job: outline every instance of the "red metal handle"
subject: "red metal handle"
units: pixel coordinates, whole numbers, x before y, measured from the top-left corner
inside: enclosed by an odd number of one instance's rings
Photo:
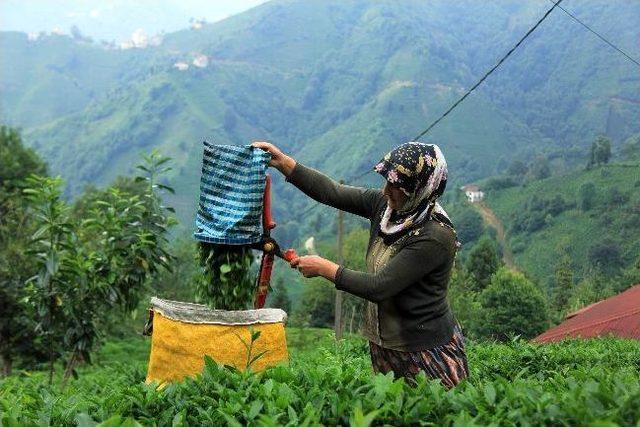
[[[262,257],[261,266],[259,275],[255,301],[254,302],[254,308],[257,309],[264,307],[266,300],[269,288],[271,275],[274,261],[274,257],[273,253],[264,253]]]
[[[288,249],[283,253],[283,257],[287,262],[291,262],[294,259],[298,257],[298,256],[295,250],[291,248],[289,249]]]
[[[263,201],[263,226],[266,231],[270,230],[276,227],[276,224],[272,217],[271,212],[271,179],[270,174],[266,174],[266,180]]]

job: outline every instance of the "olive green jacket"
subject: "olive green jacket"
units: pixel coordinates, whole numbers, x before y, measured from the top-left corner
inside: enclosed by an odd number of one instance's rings
[[[445,344],[452,338],[455,321],[447,301],[447,290],[456,252],[456,238],[454,230],[436,221],[427,221],[411,229],[404,235],[389,245],[385,244],[379,233],[379,224],[387,202],[380,189],[365,189],[340,184],[318,171],[297,163],[287,180],[313,199],[329,206],[370,219],[371,227],[367,256],[368,272],[355,271],[341,266],[336,274],[335,287],[369,301],[365,316],[363,335],[371,341],[383,347],[401,351],[421,351]]]

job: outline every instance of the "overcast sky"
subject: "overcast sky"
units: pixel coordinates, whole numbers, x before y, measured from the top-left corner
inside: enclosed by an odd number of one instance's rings
[[[210,23],[241,12],[265,2],[266,0],[86,0],[0,0],[0,30],[7,30],[28,32],[51,31],[56,30],[68,33],[71,26],[76,25],[83,34],[99,40],[122,42],[130,39],[133,33],[140,30],[150,36],[160,33],[161,31],[170,32],[188,27],[191,19],[205,19]]]

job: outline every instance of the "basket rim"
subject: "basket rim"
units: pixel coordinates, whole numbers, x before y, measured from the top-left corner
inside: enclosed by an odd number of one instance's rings
[[[150,301],[151,310],[173,320],[189,323],[225,325],[234,326],[243,326],[257,324],[286,323],[287,318],[287,314],[284,310],[276,308],[266,308],[250,310],[223,310],[213,309],[201,304],[168,300],[163,299],[153,296]]]

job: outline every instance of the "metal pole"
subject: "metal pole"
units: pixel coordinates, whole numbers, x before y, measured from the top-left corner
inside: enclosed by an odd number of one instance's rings
[[[343,295],[342,291],[336,290],[335,301],[335,307],[334,328],[336,340],[340,340],[342,337],[342,305]],[[337,260],[338,264],[342,265],[344,261],[343,256],[343,251],[344,217],[344,212],[339,209],[338,214],[337,246]],[[344,184],[344,180],[340,180],[340,184]]]

